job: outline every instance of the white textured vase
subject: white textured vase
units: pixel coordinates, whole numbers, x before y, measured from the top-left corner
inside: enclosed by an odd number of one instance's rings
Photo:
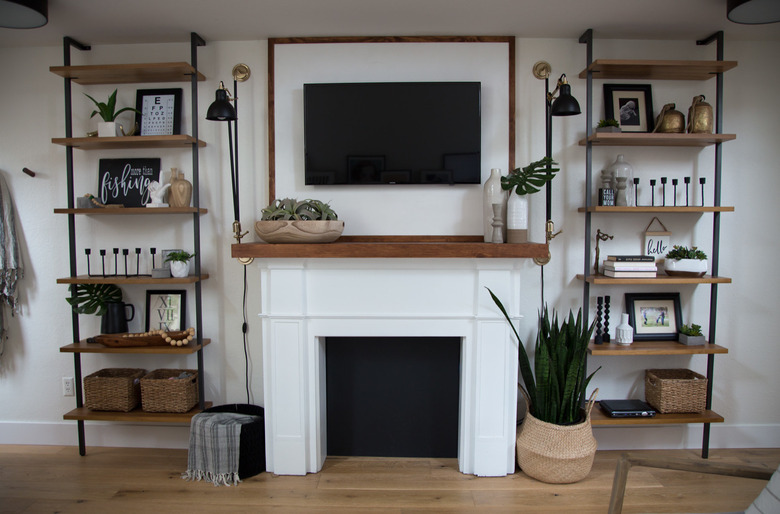
[[[116,122],[98,122],[98,137],[117,137],[117,127]]]
[[[179,261],[171,261],[170,266],[171,276],[178,278],[184,278],[188,276],[189,272],[189,261],[185,262]]]
[[[483,188],[483,226],[484,242],[492,242],[493,227],[492,225],[494,214],[492,204],[501,204],[501,211],[502,221],[506,219],[507,192],[501,188],[501,170],[497,168],[493,168],[489,177],[486,181]],[[506,240],[506,228],[502,229],[503,240]],[[506,227],[506,222],[503,226]]]
[[[528,243],[529,213],[528,195],[517,195],[514,190],[510,193],[507,203],[506,223],[507,231],[507,237],[506,239],[508,243]]]
[[[624,179],[619,182],[624,182],[626,186],[617,196],[616,201],[616,205],[633,206],[633,168],[630,163],[626,162],[623,154],[619,154],[616,159],[607,169],[611,172],[612,176],[616,181],[622,178]]]
[[[632,344],[633,340],[633,329],[629,323],[629,315],[626,313],[621,313],[621,323],[616,328],[616,332],[615,339],[617,344],[624,345],[628,345]]]

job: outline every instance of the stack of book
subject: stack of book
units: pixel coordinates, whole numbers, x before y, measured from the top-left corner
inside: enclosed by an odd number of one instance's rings
[[[657,275],[657,269],[654,257],[650,256],[634,255],[610,255],[603,262],[603,275],[615,278],[655,278]]]

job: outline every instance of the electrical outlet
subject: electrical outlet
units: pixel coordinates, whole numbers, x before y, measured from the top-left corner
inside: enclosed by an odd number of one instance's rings
[[[62,377],[62,392],[63,396],[75,396],[75,392],[74,377]]]

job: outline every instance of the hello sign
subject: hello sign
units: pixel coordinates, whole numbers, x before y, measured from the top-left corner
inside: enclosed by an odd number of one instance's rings
[[[651,221],[645,230],[643,255],[656,257],[656,259],[665,257],[671,246],[671,234],[657,217],[653,217]],[[656,220],[663,230],[664,231],[651,231],[650,228]]]

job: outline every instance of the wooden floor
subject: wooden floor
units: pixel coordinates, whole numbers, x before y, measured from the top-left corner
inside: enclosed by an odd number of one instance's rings
[[[266,473],[245,480],[238,487],[215,487],[209,483],[183,481],[180,476],[187,466],[187,450],[166,450],[88,447],[87,457],[80,457],[75,447],[49,446],[0,446],[0,513],[166,513],[170,512],[205,513],[235,512],[314,513],[486,513],[501,512],[524,513],[604,513],[607,509],[616,459],[620,452],[600,451],[589,477],[574,485],[552,485],[540,483],[520,473],[500,478],[480,478],[459,473],[454,459],[328,458],[322,472],[301,477],[277,476]],[[639,467],[630,471],[624,512],[716,512],[744,510],[766,484],[762,481]],[[710,461],[761,465],[774,470],[780,462],[780,449],[711,450]],[[697,451],[637,451],[642,454],[699,459]]]

